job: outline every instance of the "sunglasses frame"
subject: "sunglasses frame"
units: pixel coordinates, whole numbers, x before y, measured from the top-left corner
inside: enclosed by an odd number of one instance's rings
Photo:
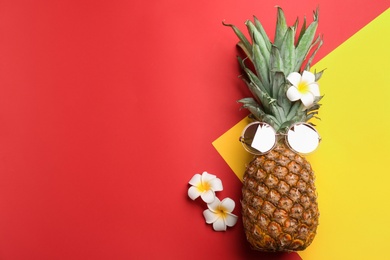
[[[290,149],[296,153],[306,155],[304,154],[309,154],[315,151],[318,147],[322,139],[317,130],[311,125],[305,122],[299,122],[295,123],[289,127],[287,132],[285,133],[277,133],[275,129],[270,125],[267,123],[259,121],[255,121],[245,126],[239,139],[245,150],[250,153],[256,155],[261,155],[266,154],[273,150],[275,147],[278,141],[277,137],[280,136],[284,136],[284,140],[286,144]],[[314,131],[317,135],[318,137],[318,144],[316,148],[310,152],[306,153],[297,151],[292,147],[288,141],[288,132],[296,126],[298,126],[299,125],[304,125],[308,127]],[[275,135],[275,141],[272,147],[268,150],[264,152],[261,152],[254,148],[249,144],[246,142],[244,135],[250,126],[254,125],[257,124],[261,126],[267,126],[271,128]]]

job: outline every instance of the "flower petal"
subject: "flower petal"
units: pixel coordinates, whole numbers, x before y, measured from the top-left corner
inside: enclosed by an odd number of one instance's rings
[[[207,191],[202,193],[201,196],[202,200],[207,203],[211,203],[215,200],[216,196],[215,198],[215,192],[213,190],[209,190]]]
[[[213,202],[212,200],[212,202],[207,204],[207,206],[211,211],[216,212],[220,204],[220,201],[216,196]]]
[[[229,213],[227,213],[225,220],[226,225],[230,227],[234,226],[237,222],[238,218],[236,215]]]
[[[207,209],[203,211],[203,215],[205,219],[206,223],[210,224],[215,222],[217,220],[218,216],[218,215],[211,211],[212,210]]]
[[[310,84],[310,83],[314,83],[315,81],[315,75],[309,71],[304,71],[302,74],[302,76],[301,81],[302,81],[306,82]]]
[[[222,191],[223,189],[222,181],[218,178],[217,178],[210,180],[211,189],[215,191]]]
[[[197,186],[201,181],[201,175],[199,174],[195,174],[191,179],[189,182],[189,184]]]
[[[226,231],[226,226],[225,222],[223,218],[217,218],[213,224],[213,229],[216,231]]]
[[[290,101],[295,101],[300,99],[302,95],[298,90],[296,87],[292,86],[288,89],[287,94],[287,96]]]
[[[200,196],[201,194],[197,188],[193,186],[191,186],[188,190],[188,196],[193,200],[194,200]]]
[[[310,84],[309,85],[309,91],[315,96],[320,96],[319,85],[316,83],[312,83]]]
[[[202,175],[202,182],[209,182],[217,177],[215,176],[217,175],[210,174],[207,172],[203,172]]]
[[[293,72],[289,74],[287,78],[290,83],[295,86],[299,86],[298,85],[301,80],[301,75],[297,72]]]
[[[221,205],[226,211],[226,213],[229,213],[233,211],[235,207],[235,202],[230,198],[226,198],[222,200]]]
[[[307,108],[311,106],[313,104],[314,100],[314,96],[313,94],[309,92],[310,93],[308,93],[304,95],[302,95],[301,100],[305,107]]]

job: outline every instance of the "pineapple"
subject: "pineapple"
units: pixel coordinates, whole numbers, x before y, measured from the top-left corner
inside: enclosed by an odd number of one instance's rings
[[[287,79],[290,73],[308,71],[315,55],[322,44],[322,37],[315,35],[318,24],[318,9],[313,12],[313,21],[307,27],[305,18],[298,35],[298,18],[292,26],[287,26],[283,10],[277,6],[277,20],[274,40],[271,42],[259,20],[255,16],[253,22],[249,20],[245,23],[250,36],[250,41],[236,26],[224,23],[224,25],[231,27],[239,39],[238,45],[243,52],[245,58],[237,57],[243,72],[242,77],[253,96],[239,100],[243,107],[250,111],[250,117],[257,121],[265,122],[276,130],[277,139],[275,147],[267,153],[256,155],[246,168],[243,179],[242,198],[242,218],[247,239],[253,249],[263,251],[296,251],[303,250],[311,244],[316,234],[319,215],[314,177],[314,173],[310,164],[302,155],[292,150],[281,136],[286,135],[286,131],[294,124],[300,122],[306,122],[312,124],[308,121],[317,115],[320,106],[319,101],[322,97],[317,97],[311,107],[305,107],[300,100],[294,101],[289,100],[286,93],[291,84]],[[316,82],[322,75],[323,71],[314,73]]]

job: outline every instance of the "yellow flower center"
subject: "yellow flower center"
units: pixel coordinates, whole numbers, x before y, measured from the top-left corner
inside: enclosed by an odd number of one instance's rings
[[[200,182],[198,186],[197,185],[197,189],[201,192],[205,192],[209,190],[210,190],[211,186],[209,182]]]
[[[308,83],[304,81],[300,81],[297,87],[298,91],[302,94],[305,94],[309,92],[309,85]]]
[[[216,210],[216,214],[220,217],[224,218],[225,219],[227,215],[226,211],[227,211],[223,206],[219,206]]]

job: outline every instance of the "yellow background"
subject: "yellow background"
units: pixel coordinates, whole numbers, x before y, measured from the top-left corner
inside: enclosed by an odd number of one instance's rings
[[[314,121],[323,140],[318,151],[307,157],[316,173],[316,182],[320,212],[320,223],[317,236],[311,246],[298,254],[304,259],[326,260],[343,259],[371,259],[375,260],[390,259],[388,251],[390,236],[390,87],[390,8],[316,64],[312,69],[327,69],[319,82],[323,98],[319,116],[322,121]],[[244,119],[212,143],[240,180],[244,171],[245,164],[250,158],[238,142],[238,138],[248,119]]]

